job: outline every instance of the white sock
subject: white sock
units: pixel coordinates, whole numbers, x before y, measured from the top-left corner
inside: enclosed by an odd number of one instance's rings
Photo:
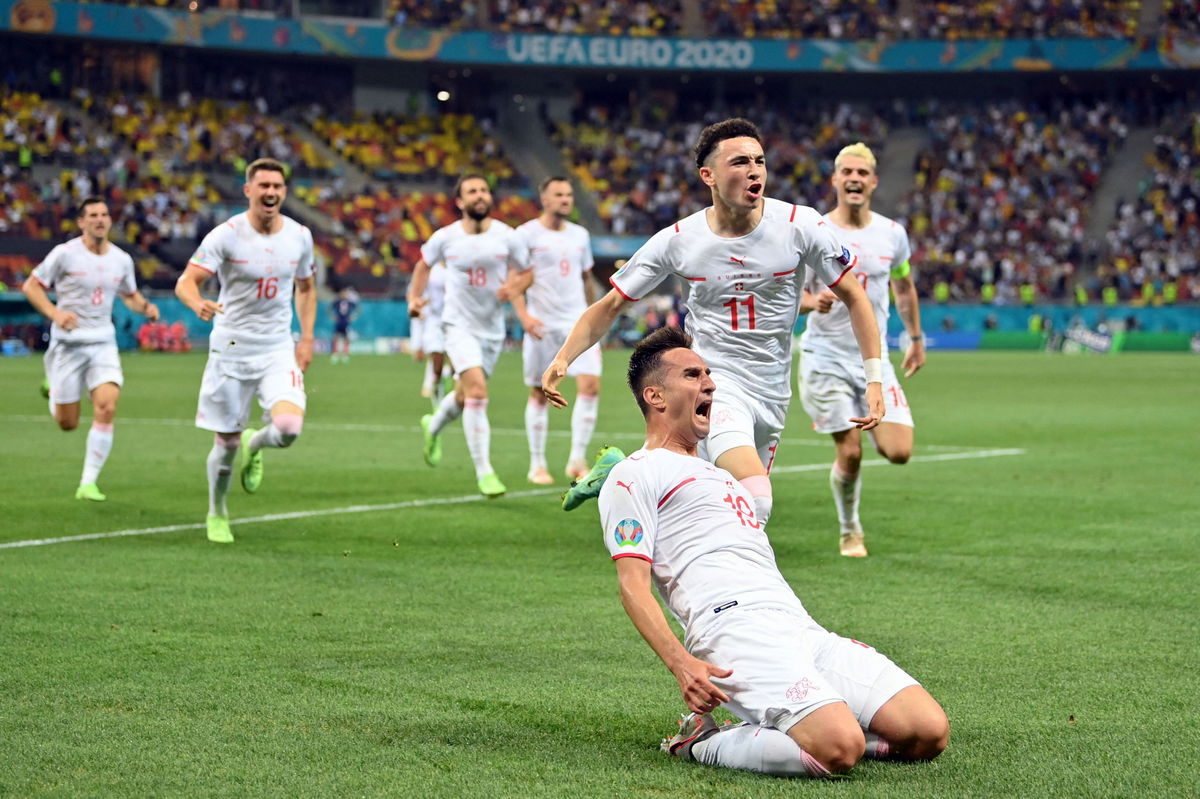
[[[490,463],[490,425],[487,414],[488,399],[467,399],[462,413],[464,430],[468,448],[476,469],[477,478],[494,471]]]
[[[569,460],[586,460],[587,451],[595,428],[598,408],[598,395],[581,395],[576,396],[576,401],[571,420],[572,437]]]
[[[97,482],[100,473],[111,451],[113,440],[113,424],[93,422],[87,436],[85,458],[80,485],[84,485]]]
[[[861,471],[852,475],[846,475],[840,471],[835,461],[830,473],[830,484],[838,514],[839,522],[842,532],[857,532],[859,528],[858,510],[861,491]]]
[[[226,501],[234,463],[238,452],[238,436],[231,436],[224,444],[219,438],[215,443],[207,458],[207,466],[209,493],[209,514],[228,516]]]
[[[463,414],[463,407],[458,405],[456,397],[452,392],[447,394],[439,402],[431,421],[430,430],[435,435],[451,422]]]
[[[281,413],[272,419],[270,424],[259,430],[252,436],[249,442],[249,449],[251,454],[255,453],[264,448],[286,448],[292,445],[301,433],[303,422],[303,415],[287,413]]]
[[[426,359],[425,363],[424,376],[422,386],[422,393],[428,392],[432,394],[434,378],[433,373],[433,365],[431,359]]]
[[[525,424],[530,456],[530,471],[546,468],[546,458],[545,454],[548,422],[548,403],[529,398],[525,411]]]
[[[831,773],[806,752],[786,734],[774,728],[744,723],[739,725],[723,727],[705,739],[692,745],[691,757],[701,763],[758,772],[778,776],[803,776],[824,777]]]

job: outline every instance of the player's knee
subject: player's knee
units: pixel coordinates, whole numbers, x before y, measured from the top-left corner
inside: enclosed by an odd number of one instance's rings
[[[902,465],[908,462],[911,458],[912,453],[911,449],[905,449],[901,450],[892,450],[882,453],[891,464]]]
[[[79,418],[68,418],[56,417],[56,422],[62,431],[71,431],[77,428],[79,423]]]
[[[852,769],[864,755],[866,746],[865,738],[861,730],[856,727],[838,728],[831,730],[817,741],[806,747],[809,754],[833,774],[845,773]]]
[[[923,713],[913,719],[905,737],[901,740],[892,742],[896,757],[907,760],[918,761],[932,760],[942,753],[948,746],[950,732],[949,721],[940,707]]]
[[[240,445],[241,437],[240,433],[214,433],[214,444],[219,447],[229,450],[236,450]]]
[[[300,435],[303,425],[303,416],[298,414],[280,414],[272,418],[272,424],[278,429],[281,448],[290,447]]]

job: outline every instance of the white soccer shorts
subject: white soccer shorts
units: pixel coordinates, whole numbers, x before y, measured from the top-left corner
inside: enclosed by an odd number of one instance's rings
[[[755,448],[769,474],[786,421],[788,402],[770,402],[754,397],[734,381],[714,373],[713,378],[717,385],[710,416],[710,431],[708,437],[699,443],[699,455],[713,464],[724,453],[736,447],[749,446]]]
[[[422,322],[422,328],[419,339],[420,349],[427,354],[445,352],[445,347],[442,320],[440,316],[428,315]]]
[[[101,384],[112,383],[123,386],[123,373],[115,340],[102,342],[72,344],[53,342],[44,356],[45,371],[50,387],[51,404],[65,405],[80,402],[85,389],[88,394]]]
[[[252,400],[257,396],[260,406],[267,412],[278,402],[286,401],[305,409],[306,401],[302,372],[295,360],[294,350],[290,347],[247,358],[231,359],[218,353],[210,353],[203,377],[195,423],[198,428],[224,433],[242,432],[249,420]]]
[[[445,351],[457,376],[472,368],[482,368],[486,375],[490,377],[500,354],[503,344],[503,338],[479,338],[474,332],[454,324],[443,324]]]
[[[785,732],[821,706],[844,701],[865,730],[881,707],[904,688],[920,684],[883,654],[863,643],[831,633],[810,620],[781,607],[749,608],[727,610],[728,615],[717,626],[703,632],[691,651],[697,657],[734,672],[728,679],[712,679],[731,699],[724,707],[743,720],[771,726]]]
[[[569,334],[570,330],[553,330],[547,329],[539,340],[526,333],[523,339],[523,352],[524,378],[527,387],[540,387],[543,375]],[[601,375],[602,357],[598,342],[585,351],[567,367],[567,376],[576,377],[583,375]]]
[[[802,406],[813,421],[813,428],[817,433],[830,434],[855,428],[850,417],[864,417],[867,412],[865,375],[861,361],[841,361],[805,352],[800,359],[799,387]],[[884,422],[914,427],[914,421],[906,397],[890,360],[885,357],[882,361],[882,390],[885,407]]]

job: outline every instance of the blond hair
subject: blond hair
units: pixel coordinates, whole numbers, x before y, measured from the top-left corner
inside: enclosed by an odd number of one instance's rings
[[[872,170],[876,169],[877,160],[871,149],[864,142],[856,142],[845,147],[840,151],[835,159],[834,165],[835,169],[839,167],[840,163],[844,157],[849,156],[860,157],[866,160],[870,166]]]

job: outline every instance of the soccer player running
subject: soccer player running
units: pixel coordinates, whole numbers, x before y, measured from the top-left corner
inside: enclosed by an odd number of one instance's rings
[[[866,412],[847,421],[868,430],[883,417],[879,330],[864,292],[857,282],[842,278],[853,267],[852,257],[815,210],[765,197],[767,170],[761,137],[755,125],[737,117],[707,127],[701,132],[695,150],[700,179],[711,189],[713,205],[657,233],[610,279],[614,289],[585,311],[542,378],[548,400],[559,408],[567,404],[557,388],[571,363],[606,332],[623,308],[643,297],[671,273],[681,277],[688,295],[687,330],[695,337],[697,352],[711,363],[720,392],[712,416],[712,433],[701,446],[701,456],[732,473],[750,491],[759,523],[766,524],[774,504],[769,474],[786,418],[791,392],[792,337],[806,267],[846,304],[870,382]],[[597,493],[608,471],[623,455],[615,448],[606,448],[587,476],[566,492],[563,507],[568,510]]]
[[[411,336],[416,360],[425,362],[426,367],[421,389],[421,396],[430,398],[435,411],[445,395],[445,385],[444,376],[450,376],[446,361],[442,320],[445,301],[447,270],[444,264],[438,263],[431,266],[423,295],[425,302],[418,311],[410,308]]]
[[[870,200],[878,184],[875,155],[861,142],[844,147],[837,156],[831,181],[837,196],[837,206],[824,217],[855,255],[856,265],[850,277],[865,288],[881,333],[883,396],[886,408],[885,420],[871,431],[877,449],[890,463],[905,464],[912,455],[913,439],[913,415],[887,355],[886,337],[890,286],[910,342],[901,365],[909,378],[923,366],[926,358],[920,319],[917,291],[911,273],[909,240],[901,224],[870,210]],[[862,454],[861,433],[847,418],[864,412],[867,401],[867,380],[851,340],[848,308],[811,278],[805,285],[800,312],[809,314],[801,340],[800,383],[801,401],[817,432],[832,434],[836,455],[829,477],[840,526],[840,553],[849,557],[864,557],[868,554],[859,517]]]
[[[249,209],[227,220],[207,234],[176,284],[176,295],[202,320],[214,323],[209,341],[209,355],[201,385],[195,425],[215,433],[214,446],[207,458],[209,508],[206,524],[209,541],[232,543],[227,504],[228,485],[240,450],[239,478],[245,492],[257,492],[263,478],[263,448],[289,448],[301,434],[306,405],[303,374],[311,362],[317,302],[313,266],[313,242],[310,230],[280,212],[287,192],[284,164],[265,157],[247,165],[244,189]],[[270,416],[270,424],[258,430],[246,427],[254,397]],[[221,284],[217,301],[204,298],[200,289],[214,273]],[[292,342],[293,296],[300,325],[300,339]]]
[[[461,414],[469,452],[475,467],[479,492],[492,499],[501,496],[507,491],[490,463],[490,426],[487,414],[489,381],[505,339],[504,313],[499,292],[513,270],[527,269],[528,254],[521,246],[513,228],[490,216],[494,201],[487,180],[478,174],[467,174],[459,179],[454,189],[455,203],[463,215],[461,220],[438,230],[424,243],[411,280],[407,298],[411,313],[420,313],[428,301],[425,292],[431,265],[444,262],[448,270],[442,323],[445,349],[458,379],[454,393],[446,394],[434,413],[421,417],[425,461],[435,467],[442,458],[441,431]],[[524,303],[520,298],[514,298],[514,307]]]
[[[74,430],[79,424],[81,397],[86,388],[93,407],[93,421],[87,437],[83,472],[74,497],[97,502],[107,499],[96,483],[112,449],[114,421],[123,379],[112,316],[113,298],[119,295],[127,307],[155,322],[160,311],[136,289],[133,258],[107,239],[113,222],[106,202],[98,197],[88,197],[79,204],[77,219],[81,235],[53,248],[26,280],[21,289],[33,307],[52,321],[50,345],[44,359],[51,413],[62,431]],[[51,301],[46,291],[55,290],[57,303]]]
[[[732,474],[697,457],[700,442],[709,434],[719,392],[705,362],[691,347],[691,339],[681,329],[668,326],[644,338],[631,357],[627,379],[646,421],[646,445],[613,468],[598,497],[604,540],[616,566],[622,604],[635,627],[675,677],[688,710],[677,735],[663,741],[661,749],[682,759],[782,776],[822,776],[849,771],[862,757],[916,761],[934,759],[948,744],[949,724],[943,709],[922,686],[884,655],[864,643],[829,632],[814,621],[780,572],[749,492]],[[652,584],[683,628],[683,644],[671,629],[652,589]],[[710,714],[720,704],[742,720],[742,724],[718,726]]]
[[[541,215],[516,229],[529,252],[530,268],[519,274],[506,289],[506,297],[525,293],[526,313],[522,314],[524,379],[530,391],[524,418],[530,454],[529,482],[547,485],[555,481],[547,469],[545,453],[548,423],[548,401],[541,387],[542,376],[582,312],[599,296],[594,283],[589,277],[594,264],[589,231],[568,219],[574,208],[573,188],[567,178],[554,175],[540,185]],[[593,345],[568,367],[567,375],[576,379],[577,397],[571,420],[571,442],[565,476],[577,481],[590,471],[585,456],[596,424],[601,368],[600,344]]]

